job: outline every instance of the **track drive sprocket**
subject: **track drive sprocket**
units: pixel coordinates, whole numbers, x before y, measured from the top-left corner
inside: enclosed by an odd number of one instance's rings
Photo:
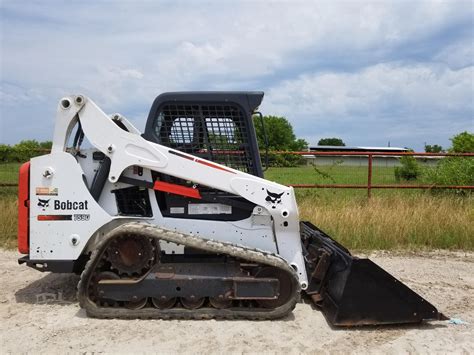
[[[142,236],[130,234],[126,234],[112,240],[106,251],[106,258],[110,263],[112,269],[117,271],[119,275],[134,276],[140,276],[152,266],[157,254],[157,246],[154,240]]]

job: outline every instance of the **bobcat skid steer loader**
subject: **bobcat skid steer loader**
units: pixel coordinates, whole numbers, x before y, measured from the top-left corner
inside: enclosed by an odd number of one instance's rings
[[[153,103],[143,135],[120,113],[108,116],[90,99],[82,95],[64,97],[59,102],[51,153],[34,158],[21,166],[19,181],[19,219],[18,238],[19,252],[25,255],[18,262],[42,271],[82,274],[78,286],[78,300],[89,316],[103,318],[226,319],[274,319],[288,315],[303,294],[320,308],[330,324],[340,326],[404,323],[412,323],[445,318],[433,305],[369,260],[352,257],[349,251],[311,223],[299,221],[298,210],[293,189],[264,179],[252,117],[263,99],[262,92],[182,92],[161,94]]]

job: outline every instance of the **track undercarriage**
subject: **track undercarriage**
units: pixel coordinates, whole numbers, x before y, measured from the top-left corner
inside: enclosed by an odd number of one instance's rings
[[[270,319],[283,317],[293,309],[299,297],[299,284],[295,271],[280,257],[260,251],[248,249],[240,246],[201,239],[139,223],[130,223],[121,226],[108,235],[92,255],[81,277],[78,289],[78,294],[81,306],[85,308],[88,315],[101,318],[168,318],[195,319],[218,318]],[[160,252],[159,245],[160,240],[184,245],[191,252],[184,254],[165,254]]]

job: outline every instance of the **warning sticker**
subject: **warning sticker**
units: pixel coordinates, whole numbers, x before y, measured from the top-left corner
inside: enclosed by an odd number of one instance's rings
[[[58,194],[58,188],[52,187],[36,187],[36,195],[42,195],[57,196]]]
[[[192,215],[195,214],[209,214],[207,215],[216,214],[232,214],[232,206],[216,203],[202,203],[200,204],[189,204],[188,207],[188,214]]]
[[[170,213],[173,214],[184,214],[185,212],[185,211],[184,207],[170,207]]]

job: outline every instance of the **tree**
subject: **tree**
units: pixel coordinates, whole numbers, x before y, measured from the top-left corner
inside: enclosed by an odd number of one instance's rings
[[[0,145],[0,162],[8,162],[10,158],[12,149],[9,145],[1,144]]]
[[[34,140],[23,140],[16,144],[15,144],[13,148],[19,150],[35,150],[40,149],[40,144],[38,141]]]
[[[264,116],[263,118],[266,134],[268,138],[268,150],[289,151],[300,151],[307,148],[308,144],[304,139],[297,139],[294,133],[293,128],[289,121],[285,117],[273,116]],[[255,118],[254,123],[259,146],[262,150],[266,146],[264,136],[263,129],[259,118]]]
[[[442,146],[435,144],[433,145],[425,145],[425,152],[430,153],[438,153],[443,152],[443,150]]]
[[[39,142],[35,140],[23,140],[18,143],[12,147],[13,149],[12,160],[20,162],[28,161],[31,157],[41,155]]]
[[[469,153],[474,152],[474,134],[469,133],[465,131],[456,135],[449,139],[452,141],[452,147],[450,150],[451,152],[460,153]]]
[[[319,140],[318,145],[337,146],[345,146],[345,144],[342,139],[333,137],[335,138],[324,138]]]
[[[44,141],[39,143],[40,149],[51,149],[52,147],[52,141]]]
[[[35,140],[23,140],[13,146],[5,145],[0,143],[0,161],[7,162],[23,162],[28,160],[32,157],[42,155],[47,153],[51,149],[52,143],[51,141],[39,142]]]

